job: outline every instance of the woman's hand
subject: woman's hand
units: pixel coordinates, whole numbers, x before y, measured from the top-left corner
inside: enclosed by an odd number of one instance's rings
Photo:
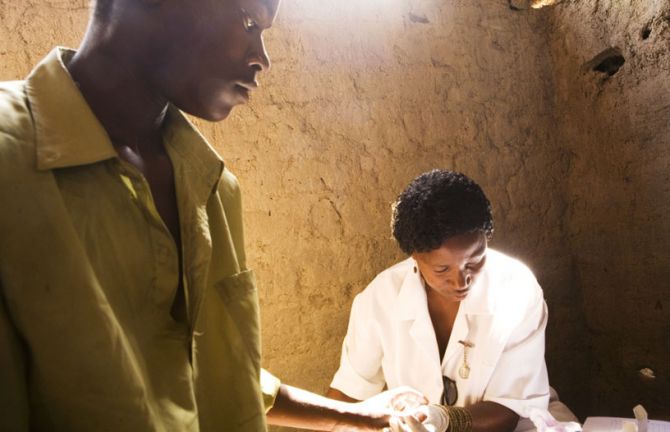
[[[384,432],[441,432],[430,426],[432,425],[423,424],[416,419],[415,417],[411,416],[408,416],[400,418],[398,417],[393,417],[390,421],[390,427],[385,429]]]
[[[386,391],[359,403],[365,409],[378,410],[383,410],[390,414],[396,414],[402,412],[408,412],[413,411],[422,406],[425,406],[428,402],[427,398],[420,392],[408,386],[402,386]]]
[[[390,421],[390,427],[386,429],[392,432],[446,432],[449,425],[449,417],[443,407],[436,405],[420,406],[414,413],[400,417],[393,417]]]
[[[337,432],[352,431],[381,431],[388,428],[389,421],[393,416],[397,416],[406,413],[414,412],[420,407],[428,403],[424,395],[410,387],[399,387],[383,392],[364,401],[352,404],[348,414],[342,417],[341,420],[332,430]]]

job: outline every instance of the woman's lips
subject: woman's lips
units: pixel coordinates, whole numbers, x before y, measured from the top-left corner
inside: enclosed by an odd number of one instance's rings
[[[470,290],[468,287],[467,289],[459,290],[455,291],[454,293],[455,297],[460,298],[465,298],[469,292]]]

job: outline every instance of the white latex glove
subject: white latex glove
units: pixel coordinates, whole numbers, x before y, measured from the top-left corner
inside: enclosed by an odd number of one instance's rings
[[[367,409],[371,411],[378,411],[383,410],[390,411],[394,414],[401,412],[408,412],[416,410],[419,407],[428,403],[428,401],[422,393],[408,386],[403,386],[386,391],[359,403]]]
[[[385,428],[383,432],[436,432],[431,426],[427,427],[411,416],[403,418],[393,417],[389,423],[391,428]]]
[[[423,406],[417,409],[416,412],[425,415],[426,418],[422,422],[424,426],[430,430],[437,432],[446,432],[449,425],[449,417],[443,406],[437,405],[426,405],[428,406]]]
[[[446,432],[449,425],[449,418],[443,408],[438,405],[429,405],[427,406],[422,406],[416,410],[413,415],[401,417],[393,417],[390,421],[390,426],[389,430],[392,432]],[[422,413],[425,418],[421,423],[415,416]]]
[[[557,420],[546,410],[538,409],[536,408],[531,411],[529,417],[535,426],[538,432],[581,432],[581,425],[575,422],[560,422]]]

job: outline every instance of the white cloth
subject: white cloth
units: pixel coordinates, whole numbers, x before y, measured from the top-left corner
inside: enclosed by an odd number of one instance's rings
[[[537,409],[533,409],[530,414],[530,419],[534,425],[537,432],[581,432],[582,429],[580,424],[574,421],[566,422],[558,421],[549,411]]]
[[[427,298],[423,282],[411,257],[380,273],[363,292],[356,296],[352,307],[348,331],[343,343],[340,367],[330,386],[354,398],[362,400],[380,392],[386,384],[389,389],[404,385],[413,387],[424,393],[431,403],[440,403],[443,387],[442,374],[456,381],[458,392],[457,406],[467,406],[480,401],[494,401],[509,408],[527,419],[533,408],[547,409],[549,388],[544,352],[547,311],[542,291],[531,271],[521,262],[489,248],[486,263],[467,297],[461,303],[444,357],[440,362],[436,338],[427,306]],[[463,379],[457,372],[463,363],[463,346],[458,340],[470,341],[475,346],[468,349],[469,378]]]

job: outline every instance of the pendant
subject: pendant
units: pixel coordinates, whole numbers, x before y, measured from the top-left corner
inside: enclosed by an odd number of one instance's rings
[[[468,379],[469,377],[470,371],[470,367],[466,364],[464,363],[459,369],[459,373],[460,377],[464,379]]]
[[[459,374],[462,379],[468,379],[470,372],[470,368],[468,362],[468,349],[474,347],[473,343],[466,341],[459,340],[458,342],[463,345],[463,363],[459,370]]]

